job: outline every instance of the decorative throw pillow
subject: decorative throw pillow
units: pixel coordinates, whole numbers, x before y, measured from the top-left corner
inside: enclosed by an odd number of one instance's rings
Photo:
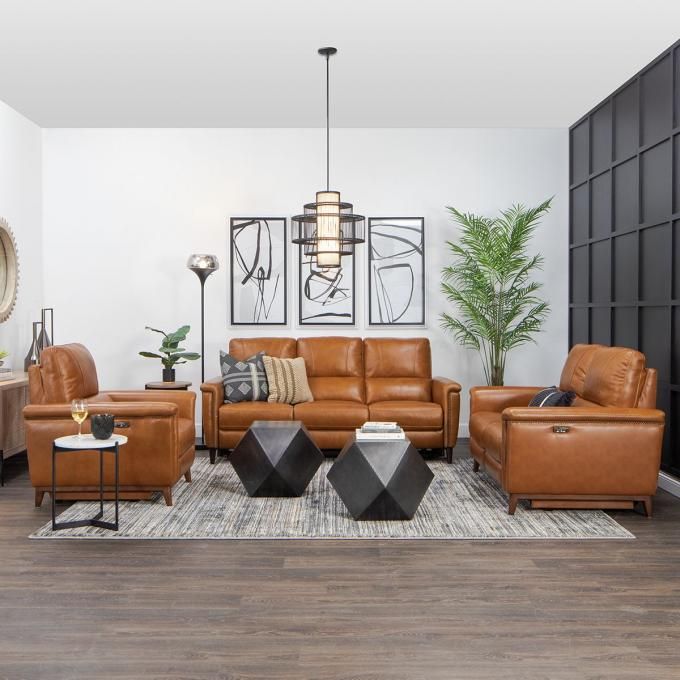
[[[529,407],[567,407],[571,405],[576,395],[571,391],[565,392],[561,391],[555,386],[541,390],[530,400]]]
[[[269,394],[268,383],[263,361],[264,352],[259,353],[243,361],[239,361],[225,352],[220,351],[220,361],[225,403],[236,403],[246,401],[267,401]]]
[[[300,357],[293,359],[282,359],[264,355],[263,360],[269,386],[269,394],[268,401],[272,403],[279,403],[294,404],[313,401],[313,396],[309,387],[304,359]]]

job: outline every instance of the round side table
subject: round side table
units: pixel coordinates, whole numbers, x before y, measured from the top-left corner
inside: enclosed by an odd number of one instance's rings
[[[75,435],[61,437],[54,440],[52,450],[52,477],[51,496],[52,530],[56,530],[86,526],[92,526],[117,531],[119,527],[119,446],[125,445],[129,439],[125,436],[115,434],[105,440],[96,439],[92,434],[86,434],[79,437]],[[99,452],[99,492],[100,508],[98,513],[90,519],[61,522],[56,522],[56,462],[57,454],[65,454],[75,451],[86,451]],[[115,522],[102,521],[104,509],[104,486],[103,455],[105,451],[114,453],[115,478],[114,485],[115,501]]]
[[[165,382],[160,381],[156,382],[150,382],[145,384],[145,390],[187,390],[193,384],[188,381],[183,381]]]

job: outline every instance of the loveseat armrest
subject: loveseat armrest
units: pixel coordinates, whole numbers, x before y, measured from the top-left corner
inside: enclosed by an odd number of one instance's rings
[[[502,483],[507,492],[513,494],[528,493],[627,496],[650,496],[655,494],[660,463],[665,417],[663,411],[654,409],[598,407],[548,407],[544,408],[508,408],[503,411]]]
[[[527,386],[475,386],[470,389],[470,415],[479,412],[493,412],[500,413],[508,407],[527,407],[532,398],[545,387]]]
[[[441,406],[443,412],[444,442],[444,448],[451,448],[456,445],[459,427],[460,399],[461,386],[457,381],[442,377],[434,377],[432,380],[432,397],[433,401]]]
[[[217,377],[201,383],[202,401],[202,427],[204,440],[207,447],[211,449],[219,448],[218,431],[218,426],[219,408],[224,402],[224,387],[221,377]]]
[[[179,417],[189,419],[194,421],[195,415],[195,406],[196,396],[194,392],[190,391],[167,390],[162,392],[153,390],[145,391],[111,391],[103,393],[115,403],[125,402],[134,403],[169,403],[177,406]]]

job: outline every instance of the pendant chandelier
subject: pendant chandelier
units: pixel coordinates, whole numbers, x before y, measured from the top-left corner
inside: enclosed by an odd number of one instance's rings
[[[353,204],[345,202],[341,202],[340,191],[330,190],[329,173],[330,162],[329,123],[329,60],[338,50],[333,47],[325,47],[317,50],[326,60],[326,190],[316,192],[316,202],[304,204],[304,214],[292,217],[293,237],[292,242],[303,246],[305,256],[312,258],[320,269],[328,269],[341,267],[341,257],[354,254],[354,245],[364,242],[364,216],[353,214]]]

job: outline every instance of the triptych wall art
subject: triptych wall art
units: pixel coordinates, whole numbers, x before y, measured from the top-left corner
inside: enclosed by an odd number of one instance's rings
[[[368,326],[425,326],[425,240],[424,217],[368,218],[368,231],[365,247],[367,266],[367,289],[365,294]],[[242,217],[230,219],[231,272],[230,276],[231,326],[247,326],[287,325],[288,247],[286,218]],[[343,257],[342,268],[321,270],[299,246],[296,288],[297,326],[356,326],[356,279],[357,255]]]

